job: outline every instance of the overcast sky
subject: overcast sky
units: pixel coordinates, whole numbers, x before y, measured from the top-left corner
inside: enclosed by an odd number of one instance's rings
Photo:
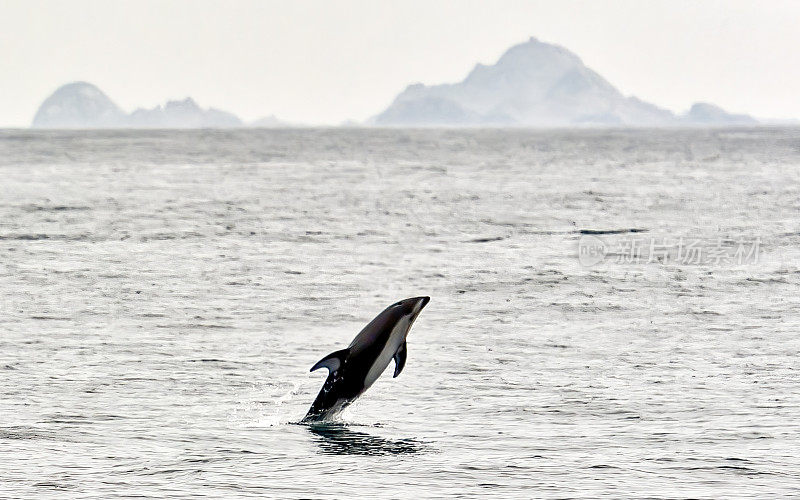
[[[714,102],[729,110],[762,117],[800,118],[800,1],[691,0],[577,1],[295,0],[291,1],[119,0],[0,0],[0,126],[28,126],[40,102],[62,84],[80,79],[96,84],[126,111],[192,95],[201,105],[227,109],[247,120],[273,114],[285,120],[314,124],[336,124],[347,119],[362,120],[384,109],[409,82],[432,84],[462,80],[477,62],[492,64],[510,46],[534,37],[567,47],[622,91],[680,113],[698,100]]]

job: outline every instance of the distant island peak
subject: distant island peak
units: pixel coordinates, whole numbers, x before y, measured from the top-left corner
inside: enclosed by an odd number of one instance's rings
[[[428,86],[418,83],[410,85],[396,97],[389,107],[371,119],[371,124],[387,126],[533,126],[553,127],[595,125],[632,126],[730,125],[757,124],[756,120],[746,115],[729,114],[717,106],[704,103],[695,104],[687,114],[679,115],[638,98],[625,96],[599,74],[586,66],[578,56],[562,46],[545,43],[532,36],[527,41],[510,47],[493,65],[477,64],[461,82]]]
[[[599,74],[585,65],[578,56],[562,46],[543,42],[531,36],[527,41],[510,47],[491,65],[477,63],[461,82],[430,85],[418,82],[408,85],[387,108],[361,125],[371,126],[528,127],[622,126],[630,127],[758,125],[758,121],[746,114],[734,114],[707,102],[696,102],[686,113],[678,114],[633,96],[626,96]],[[196,128],[277,127],[298,126],[284,122],[271,115],[247,124],[232,113],[214,108],[203,109],[190,97],[180,100],[172,100],[151,109],[140,108],[126,114],[104,93],[91,83],[79,81],[61,86],[41,104],[32,122],[33,128]],[[349,120],[342,126],[352,126],[358,122]]]
[[[178,128],[182,129],[203,128],[233,128],[247,126],[242,120],[232,113],[214,108],[202,109],[191,96],[181,100],[169,100],[163,106],[159,105],[150,109],[139,108],[128,114],[118,107],[109,97],[93,84],[87,82],[79,81],[66,84],[60,87],[42,103],[35,115],[32,124],[33,128],[63,129],[148,128]],[[262,127],[266,126],[277,127],[285,124],[273,116],[253,122],[252,126]]]

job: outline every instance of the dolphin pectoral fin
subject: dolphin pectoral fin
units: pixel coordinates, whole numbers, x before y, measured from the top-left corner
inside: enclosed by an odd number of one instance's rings
[[[395,367],[393,378],[395,378],[400,374],[404,367],[406,361],[407,355],[407,346],[405,340],[394,355]]]
[[[310,370],[312,372],[320,368],[327,368],[330,374],[338,370],[344,363],[344,361],[349,354],[349,347],[332,353],[323,358],[314,365]]]

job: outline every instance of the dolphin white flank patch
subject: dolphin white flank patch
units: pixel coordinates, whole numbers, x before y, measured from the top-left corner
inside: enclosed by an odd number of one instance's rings
[[[405,337],[410,327],[410,316],[406,314],[394,327],[384,348],[371,367],[364,381],[364,387],[369,388],[380,376],[388,366],[397,351],[405,340]]]

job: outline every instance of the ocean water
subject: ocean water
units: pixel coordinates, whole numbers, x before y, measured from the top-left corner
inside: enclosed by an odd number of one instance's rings
[[[538,131],[534,130],[341,130],[292,130],[56,132],[0,130],[0,498],[484,498],[768,498],[800,496],[800,129]],[[333,424],[316,428],[298,424],[326,376],[307,369],[325,354],[344,347],[370,318],[398,299],[425,294],[433,297],[409,334],[407,367],[396,380],[389,371]]]

